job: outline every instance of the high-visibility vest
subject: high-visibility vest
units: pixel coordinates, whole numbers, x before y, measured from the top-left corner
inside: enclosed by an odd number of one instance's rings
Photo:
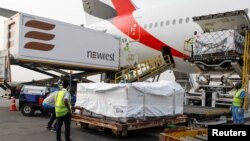
[[[242,91],[243,93],[244,89],[240,89],[236,91],[236,93],[233,98],[233,106],[240,107],[242,104],[242,98],[240,98],[240,95]]]
[[[125,52],[129,52],[129,47],[127,43],[126,46],[123,48]]]
[[[66,106],[64,102],[65,91],[62,90],[58,92],[55,96],[55,107],[56,117],[61,117],[65,115],[69,112],[67,107]]]

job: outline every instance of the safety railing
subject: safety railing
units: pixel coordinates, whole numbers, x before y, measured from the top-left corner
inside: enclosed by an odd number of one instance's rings
[[[115,75],[115,83],[119,83],[122,79],[127,82],[138,81],[144,77],[154,73],[158,71],[164,66],[169,65],[171,64],[171,60],[169,55],[167,55],[163,57],[160,55],[156,57],[148,60],[146,60],[138,64],[136,64],[128,68],[124,69],[119,72],[118,71]]]
[[[191,54],[191,58],[193,54],[192,51],[193,53],[192,47],[192,43],[190,41],[191,39],[187,40],[184,41],[183,55],[187,54]],[[182,57],[185,59],[190,59],[185,56]]]
[[[245,45],[244,50],[243,63],[243,67],[242,80],[243,88],[244,88],[246,92],[246,96],[244,102],[244,107],[247,111],[248,109],[249,103],[248,99],[249,83],[249,69],[250,63],[249,59],[250,59],[249,57],[250,53],[250,32],[246,32],[245,35]]]

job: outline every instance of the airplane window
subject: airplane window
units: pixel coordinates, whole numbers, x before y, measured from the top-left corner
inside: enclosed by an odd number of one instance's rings
[[[159,26],[158,25],[157,21],[156,23],[155,21],[155,27]]]
[[[150,23],[149,26],[149,28],[152,28],[152,23]]]
[[[165,21],[161,21],[160,24],[160,26],[163,26],[164,22]]]
[[[185,21],[186,21],[187,24],[189,21],[189,17],[187,17]]]
[[[168,19],[166,22],[166,26],[168,26],[170,22]]]
[[[144,26],[145,30],[147,28],[147,24],[145,24]]]
[[[181,17],[179,20],[179,24],[181,24],[183,20]]]
[[[172,22],[173,26],[176,22],[176,19],[175,18]]]

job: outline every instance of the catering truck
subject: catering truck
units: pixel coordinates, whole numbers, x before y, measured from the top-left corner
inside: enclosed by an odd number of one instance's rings
[[[4,44],[3,50],[0,50],[0,83],[11,82],[10,65],[18,65],[48,75],[48,70],[55,71],[61,73],[60,69],[86,71],[97,74],[99,73],[116,72],[125,67],[130,66],[138,62],[138,58],[137,55],[130,51],[126,51],[123,49],[127,43],[121,42],[121,38],[104,32],[95,30],[78,25],[71,24],[42,17],[37,16],[24,13],[17,13],[5,21]],[[50,77],[58,77],[52,74],[51,73]],[[90,74],[87,74],[81,77],[87,77]],[[115,73],[111,73],[112,78]],[[65,73],[61,74],[65,76]]]
[[[168,68],[163,57],[159,55],[153,60],[144,60],[142,65],[138,60],[138,55],[129,48],[128,40],[106,33],[102,30],[99,31],[81,26],[45,18],[24,13],[18,13],[5,21],[4,46],[4,50],[0,50],[0,86],[7,82],[11,82],[10,65],[18,65],[44,74],[52,77],[54,79],[49,82],[56,82],[60,75],[56,75],[48,72],[52,70],[63,75],[70,75],[69,72],[65,72],[64,70],[76,70],[81,72],[77,74],[81,80],[91,75],[99,74],[103,74],[101,78],[103,81],[110,80],[113,82],[119,82],[122,77],[126,77],[126,80],[131,79],[130,82],[139,80],[142,81],[142,77],[154,75],[158,75],[161,70]],[[115,74],[120,71],[123,72],[118,75]],[[135,77],[129,77],[126,75],[132,76],[133,73]],[[138,69],[134,69],[137,67],[141,67]],[[45,84],[44,81],[41,82]]]
[[[9,53],[13,59],[19,62],[36,62],[47,65],[60,68],[70,68],[74,67],[76,69],[89,69],[93,68],[97,69],[118,70],[119,66],[120,46],[120,39],[116,37],[109,34],[75,25],[62,22],[45,18],[23,13],[17,13],[5,22],[5,48],[9,49]]]

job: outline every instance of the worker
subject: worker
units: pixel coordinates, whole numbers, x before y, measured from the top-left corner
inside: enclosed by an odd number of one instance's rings
[[[188,42],[191,46],[191,51],[192,49],[191,53],[191,56],[195,55],[194,52],[194,48],[198,38],[199,38],[198,32],[196,31],[194,31],[194,33],[192,37],[188,40]],[[195,49],[195,51],[196,51],[196,50]]]
[[[126,52],[129,52],[129,43],[126,43],[126,47],[125,45],[124,50]]]
[[[244,110],[243,108],[245,95],[245,91],[242,87],[242,83],[240,82],[236,83],[235,86],[236,92],[233,98],[232,107],[231,107],[233,119],[233,123],[236,124],[244,124]]]
[[[62,141],[61,138],[61,128],[64,121],[65,131],[65,140],[67,141],[71,141],[70,137],[70,133],[71,117],[71,106],[70,102],[71,100],[71,96],[67,89],[69,85],[69,83],[67,79],[64,79],[62,85],[63,88],[55,95],[55,111],[57,120],[56,137],[57,141]]]
[[[62,83],[64,79],[64,77],[65,76],[61,75],[57,82],[58,88],[61,89],[62,89]]]

